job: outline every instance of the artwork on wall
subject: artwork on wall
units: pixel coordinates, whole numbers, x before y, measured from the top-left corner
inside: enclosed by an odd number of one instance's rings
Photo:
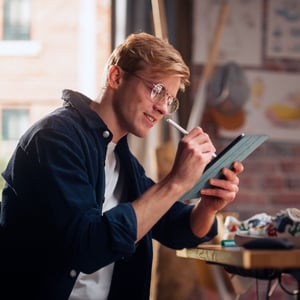
[[[300,88],[300,75],[298,74],[263,71],[251,71],[247,70],[246,75],[250,90],[249,96],[242,109],[245,117],[242,125],[241,123],[239,128],[230,129],[220,126],[220,134],[225,137],[234,137],[242,132],[250,134],[269,134],[270,140],[274,140],[292,142],[300,142]]]
[[[277,58],[300,59],[300,0],[277,0],[268,2],[267,27],[267,35],[266,56],[270,58]]]
[[[229,14],[224,29],[220,47],[217,67],[222,68],[231,63],[235,63],[244,69],[249,88],[249,95],[241,97],[239,93],[240,84],[234,88],[229,98],[222,104],[222,108],[211,107],[211,114],[220,129],[221,136],[232,138],[243,132],[251,134],[268,134],[271,140],[293,142],[300,142],[300,59],[300,0],[230,0],[229,5]],[[193,64],[205,65],[207,60],[209,46],[223,1],[215,0],[194,1],[194,27]],[[207,88],[207,101],[211,104],[212,95]],[[226,80],[218,80],[225,86],[222,90],[226,91]]]
[[[218,63],[225,63],[231,61],[244,65],[253,66],[260,66],[262,60],[261,56],[262,42],[262,0],[229,0],[229,14],[224,29],[222,39],[220,45]],[[213,36],[219,14],[223,1],[213,0],[194,0],[194,31],[193,38],[194,42],[193,47],[193,63],[198,64],[204,64],[207,60],[210,43]]]

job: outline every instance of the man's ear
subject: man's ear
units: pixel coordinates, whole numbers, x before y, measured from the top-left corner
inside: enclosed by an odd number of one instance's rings
[[[109,72],[108,81],[109,85],[113,88],[117,88],[119,85],[121,81],[122,76],[122,72],[123,72],[119,66],[113,65],[111,67],[110,65]]]

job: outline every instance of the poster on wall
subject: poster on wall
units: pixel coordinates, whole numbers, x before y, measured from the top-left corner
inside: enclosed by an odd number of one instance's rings
[[[273,0],[268,2],[267,31],[267,39],[266,56],[272,58],[277,58],[300,59],[300,0]]]
[[[222,36],[217,63],[221,64],[233,61],[243,65],[254,66],[260,66],[262,59],[261,55],[262,51],[262,0],[229,0],[229,12]],[[193,32],[193,63],[198,64],[205,64],[207,60],[209,48],[212,40],[221,8],[224,2],[219,0],[194,0]]]
[[[300,75],[291,73],[280,73],[265,71],[246,71],[245,73],[248,83],[250,92],[247,100],[241,108],[239,113],[226,119],[229,124],[239,124],[233,119],[236,117],[243,121],[235,128],[229,128],[226,123],[219,125],[220,133],[222,137],[234,137],[241,133],[256,134],[266,134],[274,141],[300,142]]]

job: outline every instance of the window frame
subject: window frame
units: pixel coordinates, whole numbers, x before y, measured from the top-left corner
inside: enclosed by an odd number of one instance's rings
[[[30,121],[30,108],[26,107],[3,107],[1,110],[1,141],[6,142],[17,141],[23,133],[23,128],[27,129],[29,127]],[[10,133],[9,124],[5,124],[5,122],[9,119],[8,117],[9,115],[5,116],[6,113],[12,113],[12,112],[16,114],[10,116],[14,117],[12,121],[15,125],[16,123],[15,121],[19,122],[16,127],[18,132],[17,133],[15,137],[13,132],[12,136]],[[26,118],[25,122],[28,123],[24,125],[20,124],[22,123],[24,119],[22,119],[23,115],[24,112],[26,117]],[[7,131],[7,135],[6,133],[5,131]]]
[[[31,0],[2,0],[2,29],[1,27],[2,40],[7,41],[27,41],[31,40],[31,34],[32,30],[31,25],[31,4],[32,6]],[[8,12],[12,9],[17,9],[17,13],[11,14],[9,16],[5,15],[5,3],[6,1]],[[25,8],[29,11],[23,11],[24,5],[29,5]],[[15,23],[13,20],[15,16],[19,17]],[[6,19],[8,22],[6,25],[9,25],[8,28],[5,27]],[[6,30],[9,36],[5,37]],[[24,14],[18,14],[19,10]],[[26,1],[28,3],[22,3],[22,1]]]
[[[32,12],[30,16],[30,39],[26,40],[3,40],[3,36],[4,28],[3,30],[4,18],[4,0],[0,0],[0,56],[36,56],[41,52],[42,48],[41,42],[33,40],[32,39]],[[31,1],[31,13],[32,11],[33,13],[33,4]]]

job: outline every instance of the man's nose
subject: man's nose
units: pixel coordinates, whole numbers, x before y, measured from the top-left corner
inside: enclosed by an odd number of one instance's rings
[[[164,115],[168,114],[168,99],[167,95],[163,97],[162,97],[157,101],[154,103],[155,110],[159,111],[162,115]]]

